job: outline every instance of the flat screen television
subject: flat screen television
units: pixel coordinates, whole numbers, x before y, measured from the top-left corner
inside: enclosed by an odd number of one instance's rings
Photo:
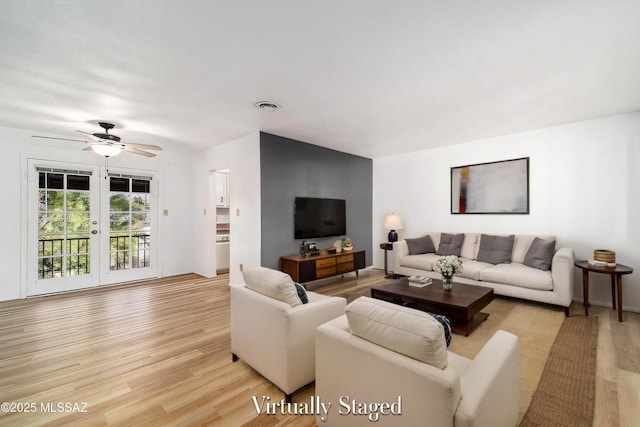
[[[295,239],[301,239],[327,237],[333,236],[346,235],[346,202],[342,199],[312,198],[308,197],[296,197],[294,209],[294,233]]]

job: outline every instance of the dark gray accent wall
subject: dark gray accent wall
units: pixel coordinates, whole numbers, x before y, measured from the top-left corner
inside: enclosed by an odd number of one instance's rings
[[[294,239],[294,201],[296,196],[342,199],[346,200],[347,235],[352,238],[355,249],[366,249],[366,266],[372,265],[372,159],[365,158],[262,132],[260,138],[261,196],[261,264],[265,267],[278,269],[280,256],[298,254],[301,240]],[[315,241],[320,249],[332,246],[335,241],[343,236],[318,239],[306,239]]]

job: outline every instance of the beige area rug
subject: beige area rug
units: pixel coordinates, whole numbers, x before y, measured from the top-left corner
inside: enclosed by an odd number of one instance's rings
[[[562,325],[551,350],[538,386],[531,403],[520,425],[522,427],[544,426],[555,427],[579,427],[592,425],[594,413],[596,369],[596,359],[598,328],[598,317],[572,317],[566,319]]]
[[[533,395],[537,388],[551,349],[555,339],[565,319],[564,311],[537,304],[529,303],[525,301],[497,298],[483,310],[490,314],[489,318],[468,337],[462,335],[454,334],[449,350],[464,357],[473,358],[497,330],[504,330],[519,336],[520,388],[520,421],[528,409]]]

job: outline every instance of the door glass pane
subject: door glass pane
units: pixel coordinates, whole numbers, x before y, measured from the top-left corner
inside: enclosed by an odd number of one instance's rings
[[[43,193],[45,194],[44,201],[44,206],[41,210],[56,211],[60,211],[64,210],[64,201],[65,191],[57,191],[47,191]]]
[[[90,246],[89,233],[84,233],[80,234],[68,234],[66,239],[67,247],[67,269],[66,271],[68,276],[74,275],[85,274],[89,274],[89,255],[88,251]]]
[[[67,175],[67,190],[83,190],[88,191],[89,189],[90,177],[87,175]]]
[[[66,200],[67,211],[83,211],[88,212],[90,205],[90,193],[86,192],[68,191],[67,194],[67,202]]]
[[[46,188],[53,189],[63,189],[64,187],[64,174],[52,173],[47,173],[46,176],[47,176],[46,183],[47,181]]]
[[[150,191],[150,181],[146,180],[134,179],[132,179],[132,192],[137,193],[149,193]]]
[[[148,211],[149,209],[149,194],[134,194],[133,197],[131,207],[133,212],[134,211]]]
[[[149,230],[150,226],[150,219],[148,213],[133,213],[132,216],[132,224],[131,228],[136,231],[145,230]]]
[[[83,212],[79,213],[71,213],[67,214],[67,232],[89,232],[90,226],[90,216],[89,212]]]
[[[121,211],[128,212],[130,209],[130,193],[113,193],[112,191],[110,198],[110,211]]]
[[[149,180],[117,177],[110,177],[110,187],[111,191],[110,198],[110,270],[117,270],[150,267],[151,246],[150,184]]]
[[[110,216],[110,231],[128,231],[130,226],[130,213],[111,213]]]
[[[38,195],[39,201],[38,224],[38,279],[54,278],[85,274],[90,274],[89,240],[90,218],[89,175],[69,174],[65,173],[39,172],[39,186]]]
[[[39,212],[39,229],[41,233],[64,233],[64,213],[56,213],[47,211],[45,212]]]
[[[130,179],[126,178],[110,177],[110,191],[113,192],[127,192],[127,194],[130,190]]]

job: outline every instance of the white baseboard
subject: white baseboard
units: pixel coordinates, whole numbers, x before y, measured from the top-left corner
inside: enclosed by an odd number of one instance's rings
[[[593,300],[590,298],[589,304],[593,306],[593,305],[605,307],[612,308],[611,300],[607,301]],[[636,307],[625,305],[623,303],[623,311],[628,311],[633,312],[640,313],[640,307]],[[578,302],[582,305],[585,301],[581,298],[575,298],[572,300]]]

